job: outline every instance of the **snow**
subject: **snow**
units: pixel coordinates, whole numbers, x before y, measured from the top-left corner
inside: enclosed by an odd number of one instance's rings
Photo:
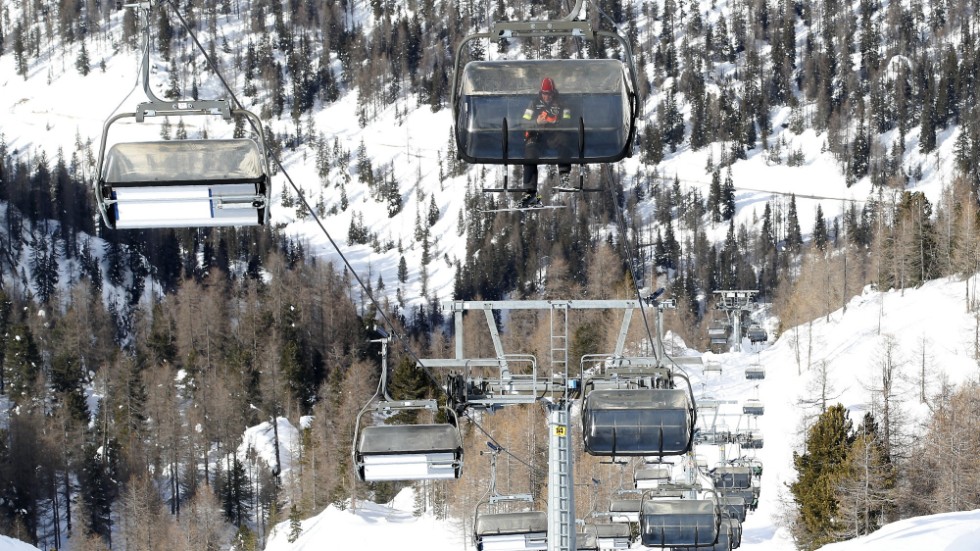
[[[36,547],[13,538],[4,535],[0,535],[0,551],[39,551]]]
[[[272,533],[264,551],[320,551],[326,548],[337,549],[386,549],[438,551],[458,551],[463,548],[463,539],[450,521],[439,520],[428,514],[415,518],[412,513],[414,494],[412,489],[406,488],[399,493],[390,505],[380,505],[369,502],[359,502],[357,511],[342,511],[331,505],[321,513],[302,522],[302,533],[294,543],[288,543],[289,521],[278,524]]]
[[[910,551],[914,550],[963,551],[975,551],[980,541],[980,510],[932,515],[903,520],[885,526],[876,532],[863,537],[822,547],[819,551]]]
[[[733,431],[750,425],[761,430],[766,446],[752,454],[764,464],[759,508],[746,519],[741,549],[747,551],[792,551],[796,549],[783,517],[792,504],[785,486],[795,480],[791,454],[801,447],[805,418],[815,415],[817,410],[800,403],[814,398],[813,383],[822,362],[827,362],[832,401],[844,403],[856,423],[871,406],[871,381],[879,366],[882,342],[890,335],[898,368],[898,400],[912,427],[925,419],[929,409],[918,400],[919,347],[924,338],[928,344],[927,396],[937,390],[937,381],[944,376],[956,384],[977,377],[978,370],[971,356],[971,335],[976,322],[966,308],[964,288],[974,289],[977,277],[965,281],[949,279],[933,281],[915,289],[880,291],[866,289],[843,309],[799,327],[792,328],[767,344],[752,345],[744,339],[741,352],[704,353],[703,360],[721,365],[721,373],[690,370],[692,384],[698,398],[715,398],[730,402],[720,406],[719,424]],[[287,542],[288,521],[278,525],[266,551],[303,551],[328,545],[343,548],[384,548],[396,541],[401,551],[458,550],[473,548],[468,534],[463,534],[457,521],[412,516],[411,489],[404,490],[389,506],[360,502],[358,512],[342,511],[332,506],[302,523],[303,533],[292,545]],[[915,518],[891,523],[869,536],[825,547],[822,551],[899,551],[919,549],[934,551],[974,551],[980,534],[980,510]],[[713,465],[722,454],[729,459],[735,457],[735,450],[703,445],[696,448],[696,455]],[[765,405],[765,413],[753,422],[740,414],[743,402],[757,398]],[[766,379],[758,381],[744,379],[745,368],[759,364],[766,369]],[[763,320],[770,331],[777,320]],[[690,350],[681,350],[678,355],[697,354]],[[801,362],[797,366],[797,345]]]
[[[977,287],[975,278],[967,282],[951,280],[933,281],[916,289],[876,291],[867,289],[840,310],[805,326],[791,328],[768,346],[745,346],[746,352],[703,355],[722,366],[722,374],[691,372],[696,394],[738,402],[722,406],[723,420],[733,429],[750,421],[737,415],[744,400],[759,397],[767,411],[757,422],[767,444],[755,454],[765,465],[760,506],[745,522],[742,550],[781,551],[796,548],[781,520],[790,503],[784,487],[795,479],[791,457],[801,443],[805,417],[815,414],[800,402],[813,397],[812,386],[820,365],[826,361],[834,397],[850,409],[854,421],[871,408],[870,388],[886,334],[894,338],[899,356],[901,403],[912,423],[924,418],[928,409],[918,401],[916,356],[922,341],[929,351],[927,393],[943,375],[955,383],[978,377],[972,347],[976,319],[967,311],[965,296]],[[451,117],[446,108],[434,113],[410,97],[384,107],[364,129],[357,124],[356,91],[345,93],[336,103],[318,107],[313,126],[331,142],[336,137],[351,154],[349,208],[322,220],[355,271],[372,286],[381,274],[389,298],[394,299],[399,256],[405,255],[411,276],[402,291],[411,303],[423,300],[419,245],[411,242],[416,211],[424,218],[433,193],[442,216],[431,230],[434,260],[427,268],[427,295],[449,299],[455,272],[441,260],[445,254],[451,261],[466,254],[464,238],[457,231],[457,215],[463,207],[466,176],[440,181],[437,159],[446,159]],[[46,151],[50,161],[60,147],[69,157],[78,138],[98,148],[104,121],[115,112],[131,110],[143,98],[135,77],[139,54],[129,51],[108,58],[118,39],[121,12],[113,13],[112,39],[87,41],[93,71],[84,78],[73,68],[78,46],[44,48],[41,63],[33,62],[28,80],[16,74],[12,55],[0,55],[0,105],[6,106],[2,132],[9,151],[27,158]],[[788,144],[783,153],[799,149],[805,152],[804,166],[771,165],[759,146],[732,167],[738,210],[735,223],[752,227],[767,200],[786,201],[785,194],[796,193],[800,224],[805,234],[812,227],[817,204],[828,219],[838,215],[849,201],[864,201],[872,191],[867,178],[847,188],[840,167],[829,152],[821,151],[827,135],[808,130],[797,136],[779,124],[790,116],[785,110],[774,114],[772,142],[783,137]],[[388,506],[361,502],[356,512],[331,507],[303,522],[303,533],[294,544],[287,543],[288,523],[278,525],[267,551],[298,551],[328,548],[386,548],[395,545],[402,551],[464,549],[470,540],[453,522],[412,516],[412,495],[406,490]],[[973,511],[898,521],[867,537],[826,547],[826,551],[926,549],[940,551],[976,550],[980,530],[980,513]],[[909,190],[923,191],[934,205],[950,179],[955,129],[939,133],[936,153],[925,156],[916,151],[917,129],[911,130],[907,147],[906,172],[921,165],[923,180],[910,182]],[[357,183],[355,154],[362,141],[375,170],[390,165],[401,178],[402,214],[389,219],[385,205],[371,200],[366,186]],[[707,193],[711,175],[704,170],[709,156],[718,164],[721,145],[695,151],[683,146],[657,167],[661,176]],[[333,168],[327,185],[323,187],[312,163],[314,151],[284,151],[285,167],[312,203],[323,192],[328,210],[339,202],[339,169]],[[312,220],[296,221],[295,212],[277,205],[286,180],[281,173],[274,178],[273,223],[289,223],[288,231],[311,245],[311,255],[335,263],[340,257]],[[367,246],[346,244],[346,232],[356,212],[383,241],[404,236],[406,250],[377,253]],[[269,465],[275,464],[270,423],[247,428],[240,454],[251,448]],[[285,474],[298,445],[297,429],[279,417],[280,457]],[[744,368],[759,363],[767,369],[765,381],[745,381]],[[24,551],[36,548],[0,535],[0,551]],[[166,67],[156,63],[150,79],[156,91],[166,86]],[[623,174],[636,174],[644,168],[638,156],[621,162]],[[697,453],[710,461],[732,451],[703,446]],[[296,130],[287,116],[270,124],[279,132]],[[709,238],[722,240],[728,224],[709,226]],[[201,83],[202,95],[218,96],[214,78]],[[233,44],[241,30],[220,23],[222,32]],[[660,96],[648,99],[646,118],[651,118]],[[777,323],[762,319],[770,334]],[[499,169],[489,168],[488,179],[498,177]],[[98,66],[106,58],[105,72]]]

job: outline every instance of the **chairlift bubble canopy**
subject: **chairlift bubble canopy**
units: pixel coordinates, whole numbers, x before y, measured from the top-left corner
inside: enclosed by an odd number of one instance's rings
[[[642,545],[652,547],[702,547],[714,545],[718,538],[720,530],[720,515],[715,501],[710,499],[688,499],[654,500],[644,499],[640,519],[640,532]]]
[[[693,441],[695,417],[694,408],[688,390],[676,389],[634,389],[594,390],[585,397],[582,414],[584,447],[587,453],[596,456],[652,456],[679,455],[689,452]]]
[[[611,59],[568,59],[560,60],[472,61],[463,68],[455,112],[457,148],[459,157],[469,163],[486,164],[520,164],[528,162],[585,164],[615,162],[631,154],[635,95],[622,63]],[[553,78],[558,91],[558,100],[569,116],[553,126],[543,127],[523,117],[530,103],[537,97],[542,79]],[[525,132],[536,132],[539,136],[536,149],[526,148]]]
[[[614,162],[632,154],[632,146],[636,131],[636,120],[640,111],[635,68],[630,43],[619,33],[594,29],[586,21],[562,20],[497,22],[490,31],[468,35],[457,46],[451,92],[458,157],[466,162],[480,164],[581,164]],[[616,41],[624,59],[606,59],[470,60],[464,64],[474,40],[530,39],[531,38],[561,39],[566,38],[591,42],[597,51],[605,50],[599,39],[607,38]],[[525,121],[523,115],[528,106],[538,95],[542,82],[545,77],[553,79],[561,103],[568,111],[553,128],[542,128],[534,121]],[[535,148],[525,149],[525,133],[528,129],[540,132]]]

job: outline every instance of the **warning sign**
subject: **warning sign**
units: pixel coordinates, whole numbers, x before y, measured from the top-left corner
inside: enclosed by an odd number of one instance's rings
[[[566,436],[566,434],[567,430],[565,426],[555,426],[554,429],[554,434],[557,436],[562,437]]]

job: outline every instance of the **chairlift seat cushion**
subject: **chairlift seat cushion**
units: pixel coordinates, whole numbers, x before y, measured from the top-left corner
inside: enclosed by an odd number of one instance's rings
[[[589,393],[583,406],[583,435],[585,450],[590,454],[600,456],[679,455],[689,451],[692,441],[693,414],[688,392],[682,389],[633,389],[629,390],[596,390]]]

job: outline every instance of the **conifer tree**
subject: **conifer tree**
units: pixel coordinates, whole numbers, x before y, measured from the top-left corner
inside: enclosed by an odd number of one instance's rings
[[[798,507],[798,520],[792,528],[796,539],[803,549],[812,550],[838,539],[843,526],[838,516],[839,503],[837,497],[837,488],[847,469],[846,461],[853,438],[851,434],[852,424],[843,405],[837,404],[824,411],[813,426],[808,429],[804,454],[794,453],[793,462],[798,474],[797,481],[790,485],[790,491]]]
[[[819,251],[825,251],[829,242],[829,235],[826,221],[824,218],[821,205],[817,204],[813,233],[813,244]]]
[[[795,198],[795,194],[791,194],[787,217],[787,224],[788,228],[787,233],[786,244],[789,249],[795,251],[799,250],[803,243],[802,235],[798,217]]]

